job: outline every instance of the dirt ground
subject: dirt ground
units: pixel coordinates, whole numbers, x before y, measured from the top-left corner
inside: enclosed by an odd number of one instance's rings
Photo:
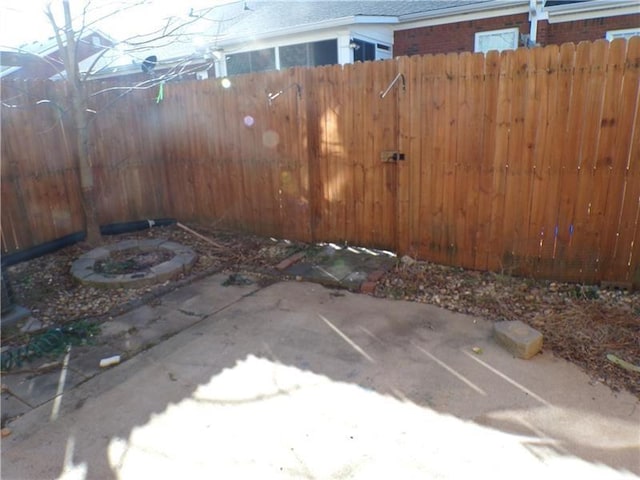
[[[625,389],[640,398],[640,373],[610,360],[618,358],[633,365],[640,365],[640,293],[514,277],[399,259],[396,265],[379,282],[374,294],[379,297],[433,304],[453,311],[470,314],[494,321],[520,319],[544,333],[544,348],[578,365],[590,375],[594,382],[603,382],[615,390]],[[89,318],[104,321],[144,302],[152,302],[161,295],[185,283],[218,271],[259,273],[265,282],[274,281],[279,273],[272,266],[293,253],[306,250],[313,246],[198,227],[193,228],[224,248],[219,248],[176,226],[170,226],[128,234],[104,237],[106,244],[132,238],[166,238],[192,247],[198,255],[198,261],[188,275],[151,287],[111,289],[107,290],[76,284],[70,274],[71,263],[81,254],[91,249],[87,245],[77,244],[53,253],[8,268],[8,277],[17,303],[28,308],[41,323],[41,330],[76,320]],[[15,328],[4,328],[2,332],[2,347],[18,345],[28,341],[28,335]]]

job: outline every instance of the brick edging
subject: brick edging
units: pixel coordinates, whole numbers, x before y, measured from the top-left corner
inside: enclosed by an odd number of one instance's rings
[[[305,252],[298,252],[283,260],[275,266],[276,269],[281,271],[285,270],[305,257]]]
[[[360,292],[367,294],[373,294],[377,285],[378,281],[385,275],[386,271],[384,270],[378,270],[368,273],[367,280],[362,283],[360,287]]]

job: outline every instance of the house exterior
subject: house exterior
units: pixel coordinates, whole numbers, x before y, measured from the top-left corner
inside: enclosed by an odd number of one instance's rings
[[[512,49],[521,46],[560,44],[569,42],[592,41],[606,38],[611,39],[623,36],[640,35],[640,5],[633,1],[604,1],[600,0],[578,1],[531,1],[484,2],[477,5],[447,8],[442,10],[404,16],[394,32],[394,56],[456,52]]]
[[[407,55],[458,52],[480,52],[538,46],[640,35],[640,3],[627,0],[490,0],[374,1],[274,1],[259,0],[233,3],[209,10],[206,16],[215,22],[218,34],[210,44],[215,56],[215,76],[222,76],[299,66],[316,66],[328,64],[345,64],[359,61],[378,60]]]
[[[63,61],[55,38],[51,37],[45,41],[27,44],[16,50],[0,51],[0,78],[20,80],[33,78],[48,79],[56,79],[64,69]],[[97,30],[86,30],[77,40],[77,54],[80,61],[84,61],[97,55],[106,48],[114,47],[114,40],[104,33]]]
[[[640,35],[640,3],[632,0],[430,0],[426,1],[276,0],[248,0],[231,2],[189,13],[191,18],[178,38],[136,49],[135,56],[126,55],[91,37],[79,44],[83,50],[81,69],[87,70],[102,48],[111,49],[100,60],[93,78],[100,79],[118,77],[133,82],[140,82],[171,71],[170,79],[221,77],[300,66],[307,67],[386,59],[407,55],[459,52],[481,52],[538,46]],[[41,52],[48,61],[28,63],[27,58],[16,54],[14,69],[4,69],[1,73],[18,78],[57,78],[46,66],[59,61],[54,50]],[[142,68],[145,58],[156,58],[154,75]],[[1,59],[12,58],[3,52]]]

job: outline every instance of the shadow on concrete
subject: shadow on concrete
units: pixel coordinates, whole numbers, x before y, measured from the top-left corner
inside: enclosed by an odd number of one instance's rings
[[[347,292],[338,294],[315,284],[279,283],[245,296],[149,350],[63,394],[58,402],[48,402],[16,421],[13,435],[3,441],[2,478],[304,478],[483,478],[513,478],[516,472],[526,478],[580,474],[581,478],[626,478],[638,473],[638,401],[625,393],[617,396],[602,385],[593,385],[572,365],[545,354],[527,362],[513,359],[492,343],[490,323],[425,305],[387,301]],[[226,292],[214,284],[192,297],[184,290],[178,304],[205,313],[208,302]],[[472,354],[472,347],[482,348],[482,357]]]

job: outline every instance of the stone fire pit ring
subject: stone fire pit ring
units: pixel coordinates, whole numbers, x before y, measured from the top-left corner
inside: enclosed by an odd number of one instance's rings
[[[160,283],[178,276],[183,273],[188,273],[197,259],[196,253],[189,247],[164,239],[148,239],[144,240],[125,240],[117,243],[96,248],[80,256],[71,266],[71,273],[76,280],[83,284],[93,286],[105,288],[138,287]],[[171,259],[142,271],[123,274],[113,274],[101,273],[94,271],[95,262],[108,258],[112,252],[126,250],[135,248],[145,251],[161,249],[167,250],[174,254]]]

